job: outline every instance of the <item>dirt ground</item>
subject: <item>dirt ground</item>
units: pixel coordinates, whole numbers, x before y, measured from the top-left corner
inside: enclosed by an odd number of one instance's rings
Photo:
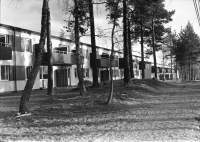
[[[7,94],[0,95],[0,141],[27,141],[60,142],[58,141],[67,142],[144,142],[200,142],[200,86],[200,82],[197,81],[193,82],[168,82],[158,81],[151,79],[146,80],[132,80],[133,85],[129,86],[123,86],[123,81],[115,81],[114,96],[113,103],[107,106],[105,103],[108,98],[109,90],[109,82],[100,85],[102,86],[96,89],[88,88],[88,94],[85,96],[79,96],[79,93],[77,89],[69,88],[56,88],[56,93],[51,100],[46,94],[46,90],[34,90],[30,99],[30,103],[31,115],[22,117],[14,117],[18,110],[19,102],[21,93]]]

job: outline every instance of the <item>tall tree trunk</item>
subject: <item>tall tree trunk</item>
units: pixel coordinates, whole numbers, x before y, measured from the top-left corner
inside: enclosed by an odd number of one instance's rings
[[[87,0],[89,1],[89,5],[90,19],[90,25],[91,39],[92,53],[93,69],[93,73],[92,71],[93,75],[93,87],[97,87],[99,86],[98,79],[97,64],[96,49],[95,34],[95,29],[94,20],[93,7],[92,0]]]
[[[141,36],[141,58],[142,62],[141,60],[142,65],[141,70],[142,68],[142,79],[146,78],[145,77],[144,70],[145,65],[144,60],[144,53],[143,40],[143,20],[141,17],[141,27],[140,25],[141,29],[140,28]]]
[[[124,85],[128,85],[131,84],[130,68],[129,59],[129,52],[128,47],[127,32],[127,5],[126,0],[123,0],[123,23],[124,21],[123,25],[123,29],[124,45]]]
[[[154,26],[154,18],[152,18],[152,38],[153,52],[154,64],[155,76],[156,80],[157,78],[157,67],[156,56],[155,43],[155,39]]]
[[[113,73],[112,66],[114,58],[114,43],[115,45],[114,40],[114,35],[116,24],[116,19],[117,21],[116,16],[114,18],[112,31],[111,34],[111,43],[112,47],[111,48],[110,63],[110,75],[111,79],[110,84],[110,94],[108,99],[107,104],[110,104],[112,102],[113,94],[113,87],[114,89],[113,82]],[[115,8],[115,12],[118,8],[119,2],[121,0],[118,0]],[[116,13],[114,14],[116,15]]]
[[[47,5],[49,0],[43,0],[42,15],[41,25],[41,29],[39,45],[39,49],[37,51],[37,58],[36,58],[34,63],[33,68],[29,76],[23,92],[20,100],[19,113],[20,114],[24,114],[28,112],[29,112],[29,108],[28,104],[29,100],[32,90],[34,84],[39,70],[40,68],[41,63],[44,50],[45,41],[47,34],[46,25],[47,27]]]
[[[113,94],[113,87],[114,89],[113,84],[113,73],[112,66],[114,58],[113,54],[113,50],[111,51],[110,60],[110,92],[109,97],[107,103],[108,104],[110,104],[112,102]],[[113,38],[112,40],[112,49],[114,47]]]
[[[52,49],[51,34],[51,23],[50,10],[49,1],[48,1],[47,16],[47,45],[48,61],[48,86],[47,95],[54,95],[53,82],[53,72],[52,57]]]
[[[163,82],[165,79],[165,75],[164,71],[165,63],[165,56],[163,51],[163,71],[162,69],[163,73]]]
[[[130,20],[128,20],[128,39],[129,53],[129,58],[130,68],[130,72],[131,78],[134,78],[133,63],[132,56],[132,50],[131,37],[130,24]]]
[[[190,58],[190,54],[189,56],[189,82],[191,79],[191,65]]]
[[[184,67],[185,80],[186,82],[187,78],[186,69],[186,64]]]
[[[172,59],[172,52],[171,54],[171,80],[173,80],[173,76],[172,67],[173,62]]]
[[[79,82],[80,95],[85,95],[86,91],[86,89],[83,78],[81,66],[81,62],[82,58],[80,52],[80,43],[79,38],[80,40],[79,35],[79,20],[78,9],[78,5],[77,0],[74,0],[75,4],[75,10],[76,12],[74,16],[75,16],[75,36],[76,52],[76,57],[77,71]]]

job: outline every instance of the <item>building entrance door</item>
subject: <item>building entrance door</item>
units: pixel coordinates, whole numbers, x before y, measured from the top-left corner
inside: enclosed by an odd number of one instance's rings
[[[101,76],[101,82],[108,81],[109,79],[109,70],[102,70],[101,72],[100,70]]]
[[[56,70],[56,81],[57,87],[67,87],[68,85],[68,70],[66,69],[60,69]]]

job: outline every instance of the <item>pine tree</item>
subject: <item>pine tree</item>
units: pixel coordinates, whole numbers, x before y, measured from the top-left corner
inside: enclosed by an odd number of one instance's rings
[[[29,100],[32,90],[34,84],[39,70],[40,68],[41,63],[44,50],[45,40],[47,36],[47,11],[49,0],[43,0],[42,13],[41,32],[40,36],[39,47],[37,51],[37,58],[36,58],[34,63],[33,68],[29,76],[23,92],[20,100],[19,113],[19,115],[24,114],[29,112],[29,103],[28,105]]]

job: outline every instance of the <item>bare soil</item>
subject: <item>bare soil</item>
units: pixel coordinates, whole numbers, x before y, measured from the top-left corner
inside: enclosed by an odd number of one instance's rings
[[[200,142],[200,133],[199,129],[200,113],[200,82],[197,81],[193,82],[164,82],[151,79],[143,80],[134,79],[131,86],[124,86],[122,80],[114,81],[114,96],[112,104],[108,105],[105,105],[109,94],[109,82],[102,83],[99,88],[93,88],[89,87],[87,95],[83,96],[79,96],[79,91],[75,88],[55,88],[56,94],[51,98],[46,95],[46,90],[34,90],[30,99],[30,105],[31,115],[22,117],[13,117],[18,111],[19,101],[21,93],[0,94],[0,141],[34,141],[55,142],[59,141],[66,142],[119,142],[139,142],[144,141],[151,142],[194,142]]]

